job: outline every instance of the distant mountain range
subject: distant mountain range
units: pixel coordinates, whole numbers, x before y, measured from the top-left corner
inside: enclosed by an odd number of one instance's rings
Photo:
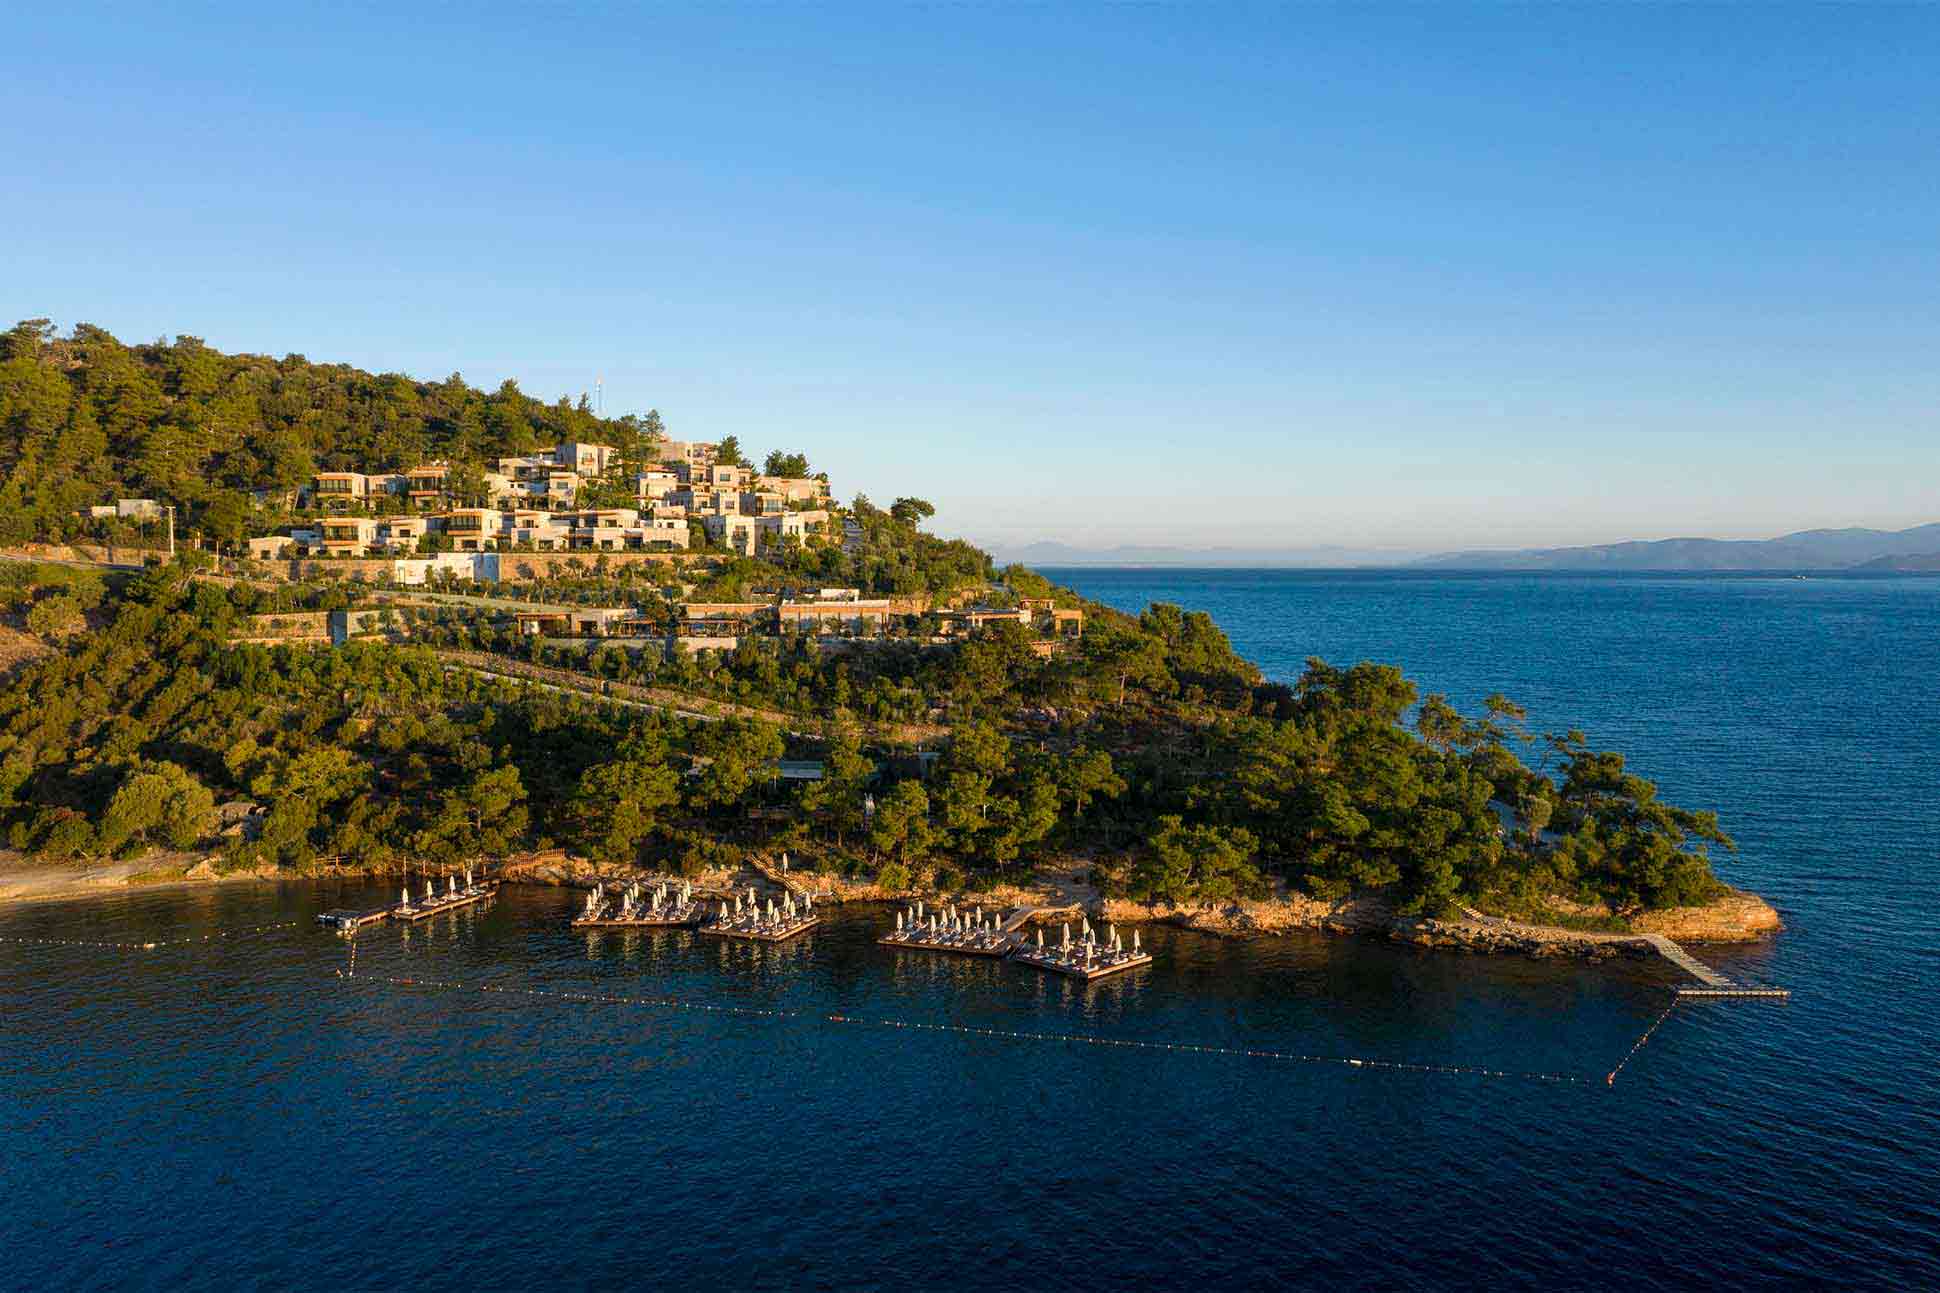
[[[1058,542],[1040,541],[1021,546],[987,545],[999,563],[1018,562],[1032,567],[1087,566],[1157,566],[1195,568],[1319,568],[1400,566],[1422,558],[1420,550],[1370,549],[1330,545],[1304,548],[1178,547],[1143,545],[1121,545],[1108,548],[1085,548]]]
[[[1898,531],[1857,528],[1808,530],[1764,540],[1670,539],[1573,547],[1473,550],[1426,555],[1419,552],[1329,545],[1297,548],[1189,547],[1135,545],[1093,549],[1047,540],[1016,547],[1000,544],[990,547],[999,563],[1017,562],[1036,567],[1085,566],[1132,566],[1198,568],[1260,568],[1431,567],[1474,570],[1553,571],[1793,571],[1940,572],[1940,522]]]
[[[1414,564],[1463,569],[1550,571],[1900,571],[1940,570],[1940,522],[1897,531],[1858,528],[1807,530],[1767,540],[1735,541],[1697,538],[1639,541],[1579,547],[1453,552],[1428,557]]]

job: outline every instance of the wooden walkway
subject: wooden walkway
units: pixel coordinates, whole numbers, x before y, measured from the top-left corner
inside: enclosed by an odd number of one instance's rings
[[[1740,987],[1731,978],[1699,961],[1673,940],[1664,935],[1646,934],[1639,936],[1641,941],[1656,949],[1664,958],[1680,968],[1707,987],[1717,989]]]
[[[820,897],[824,896],[812,879],[807,876],[784,870],[778,866],[750,853],[743,858],[748,866],[769,882],[794,895]]]
[[[1464,905],[1460,910],[1471,921],[1530,938],[1545,939],[1561,936],[1581,938],[1591,941],[1648,946],[1703,986],[1693,988],[1682,986],[1675,989],[1679,996],[1726,997],[1790,997],[1789,989],[1740,984],[1730,977],[1700,961],[1675,941],[1661,934],[1619,934],[1533,926],[1483,914]]]
[[[1004,919],[999,926],[999,932],[1006,934],[1016,934],[1040,915],[1048,917],[1070,912],[1075,904],[1029,907],[1020,908]]]

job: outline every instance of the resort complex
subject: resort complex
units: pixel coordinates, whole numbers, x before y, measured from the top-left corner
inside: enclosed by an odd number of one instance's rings
[[[805,543],[825,532],[831,518],[827,478],[765,475],[743,465],[718,462],[716,443],[670,441],[654,443],[637,464],[608,445],[568,442],[534,455],[499,457],[490,471],[439,460],[395,472],[319,471],[293,502],[320,515],[313,523],[247,541],[251,557],[318,556],[358,557],[435,552],[681,551],[710,544],[745,555],[790,542]],[[603,502],[588,507],[588,495],[596,492]]]
[[[0,719],[8,844],[52,862],[202,850],[212,870],[429,872],[435,877],[513,854],[563,849],[608,867],[616,898],[594,918],[639,924],[664,918],[673,890],[626,890],[649,874],[693,883],[784,852],[821,877],[891,898],[1055,888],[1107,901],[1227,908],[1243,902],[1305,926],[1451,918],[1465,908],[1523,921],[1560,915],[1620,935],[1650,912],[1734,901],[1712,873],[1706,845],[1730,846],[1715,816],[1664,803],[1651,784],[1576,733],[1538,734],[1503,696],[1465,714],[1387,665],[1310,662],[1298,677],[1266,678],[1207,614],[1159,601],[1133,614],[925,528],[936,509],[921,497],[842,501],[800,450],[747,456],[736,439],[674,439],[656,412],[608,418],[577,401],[254,354],[219,354],[191,338],[131,347],[84,325],[65,338],[32,319],[4,336],[0,414],[16,464],[0,531],[14,560],[1,584],[20,663]],[[903,929],[905,943],[1011,953],[1055,972],[1089,974],[1144,954],[1136,939],[1082,936],[1022,949],[973,905]],[[783,935],[813,914],[766,893],[713,926],[724,937]],[[455,900],[412,892],[400,920]],[[1403,929],[1410,938],[1454,938],[1437,924]]]

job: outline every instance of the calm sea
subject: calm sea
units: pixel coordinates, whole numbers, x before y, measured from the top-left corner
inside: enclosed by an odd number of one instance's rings
[[[308,926],[256,929],[385,895],[376,885],[205,888],[0,910],[0,938],[139,942],[255,930],[143,951],[0,940],[0,1287],[30,1289],[793,1287],[1599,1287],[1940,1287],[1940,929],[1933,878],[1940,861],[1940,581],[1072,570],[1056,577],[1127,610],[1158,598],[1210,611],[1272,676],[1292,678],[1306,657],[1388,660],[1463,705],[1497,689],[1527,704],[1538,727],[1583,729],[1687,804],[1717,807],[1742,846],[1723,873],[1778,904],[1791,928],[1770,945],[1712,954],[1724,969],[1793,987],[1793,1000],[1677,1006],[1608,1086],[1605,1077],[1664,1012],[1672,975],[1653,963],[1593,967],[1428,953],[1324,935],[1236,944],[1158,930],[1151,969],[1084,989],[1008,966],[891,953],[874,945],[882,913],[854,908],[784,948],[722,945],[683,934],[574,936],[568,892],[511,888],[490,908],[360,935],[355,947]]]

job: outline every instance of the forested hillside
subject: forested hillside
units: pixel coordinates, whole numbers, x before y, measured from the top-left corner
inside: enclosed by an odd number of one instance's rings
[[[1714,817],[1661,803],[1653,786],[1577,734],[1532,734],[1506,698],[1465,717],[1385,665],[1313,663],[1292,686],[1266,681],[1206,615],[1157,604],[1138,617],[1087,604],[1078,641],[1050,644],[1009,623],[947,641],[920,620],[865,642],[750,636],[729,652],[551,646],[525,636],[490,602],[387,618],[378,639],[334,649],[237,643],[247,615],[351,604],[346,586],[214,582],[182,562],[134,576],[0,565],[0,612],[30,641],[0,693],[0,823],[13,847],[54,858],[132,856],[158,846],[219,848],[227,865],[455,863],[545,844],[686,870],[754,848],[794,848],[810,864],[902,885],[981,886],[1077,859],[1104,891],[1170,901],[1265,895],[1281,885],[1321,896],[1378,891],[1404,911],[1443,911],[1460,900],[1528,912],[1557,896],[1627,910],[1698,902],[1717,892],[1704,846],[1729,844]],[[59,534],[74,510],[127,491],[158,497],[241,528],[251,516],[246,490],[292,488],[318,466],[405,466],[424,456],[490,456],[581,437],[644,452],[659,418],[597,420],[581,403],[534,401],[507,384],[494,393],[287,359],[219,355],[191,339],[131,348],[86,325],[64,339],[31,322],[6,333],[0,365],[0,540]],[[885,509],[856,499],[848,541],[682,568],[690,600],[734,601],[781,581],[851,584],[887,594],[1080,601],[1021,567],[997,571],[975,546],[927,534],[928,504],[904,497]],[[700,722],[592,700],[615,684],[803,720]],[[515,688],[450,666],[452,651],[558,668],[587,696]],[[671,612],[665,590],[603,580],[590,569],[589,588]],[[794,791],[776,779],[782,756],[820,760],[824,779]],[[222,804],[260,808],[246,829],[220,835]],[[943,731],[922,759],[888,732]]]
[[[0,541],[63,534],[72,524],[72,513],[118,496],[150,497],[181,506],[185,525],[222,537],[241,532],[252,491],[293,491],[320,470],[400,470],[434,458],[477,464],[570,440],[593,440],[632,454],[665,431],[657,413],[605,419],[593,415],[584,398],[543,403],[507,381],[488,394],[456,376],[434,383],[307,360],[217,352],[193,336],[131,347],[93,325],[79,324],[65,338],[45,320],[29,320],[0,335]]]

